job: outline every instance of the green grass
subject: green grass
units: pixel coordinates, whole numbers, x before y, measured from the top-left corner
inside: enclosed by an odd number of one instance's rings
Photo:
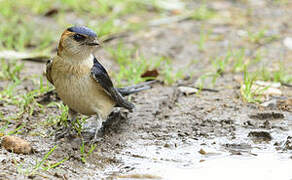
[[[61,123],[61,125],[67,127],[69,126],[68,117],[68,113],[69,109],[68,106],[64,105],[63,103],[55,102],[51,102],[51,103],[46,106],[49,107],[57,107],[58,109],[61,113],[60,115],[54,116],[56,117],[56,121]]]
[[[133,59],[132,59],[131,63],[127,64],[120,64],[120,68],[119,73],[115,74],[114,77],[118,84],[122,84],[122,82],[126,82],[132,84],[136,84],[140,82],[144,81],[148,79],[153,79],[151,78],[145,78],[141,77],[142,74],[148,70],[156,69],[156,68],[160,67],[161,61],[163,60],[159,59],[155,59],[147,60],[143,57],[138,57]]]
[[[40,162],[36,162],[36,164],[33,169],[31,173],[32,174],[36,174],[34,173],[42,167],[40,166],[43,166],[45,162],[48,158],[54,151],[57,147],[57,145],[55,145],[49,152],[45,154],[43,158],[42,158]]]
[[[216,14],[215,12],[210,9],[204,4],[205,5],[202,5],[198,8],[194,10],[193,11],[192,16],[191,14],[191,18],[195,20],[202,21],[207,20],[213,18]]]
[[[236,49],[228,50],[225,56],[220,57],[216,57],[213,61],[212,59],[212,64],[216,71],[217,72],[220,74],[222,74],[228,72],[236,73],[243,72],[245,67],[247,67],[247,68],[252,65],[254,65],[262,60],[262,56],[260,51],[257,51],[254,56],[247,56],[245,52],[246,52],[246,49],[244,48],[240,48],[242,49]]]
[[[204,52],[206,49],[206,42],[208,39],[209,32],[206,32],[204,28],[203,27],[200,31],[200,38],[198,42],[197,41],[199,51]]]
[[[264,39],[266,36],[265,37],[266,31],[264,28],[263,30],[257,31],[259,32],[254,32],[248,31],[248,41],[252,43],[261,43]]]
[[[115,61],[120,65],[125,65],[131,63],[131,61],[134,55],[137,50],[137,48],[129,48],[125,47],[125,45],[121,42],[115,47],[107,47],[106,49],[110,54]]]
[[[247,60],[249,60],[245,55],[245,49],[239,49],[241,50],[237,50],[231,54],[232,60],[233,61],[232,68],[232,72],[243,72],[245,67],[249,65],[249,61]]]
[[[44,85],[43,78],[44,77],[40,76],[38,81],[33,81],[34,79],[31,77],[22,76],[21,72],[23,69],[23,63],[17,60],[13,60],[7,61],[1,60],[0,79],[1,80],[7,83],[5,88],[0,92],[0,100],[4,106],[9,106],[16,109],[13,109],[14,113],[1,117],[1,124],[7,124],[3,127],[10,125],[11,120],[18,120],[22,119],[23,115],[26,114],[31,117],[35,112],[39,113],[43,113],[43,106],[36,101],[36,97],[44,93],[45,93],[52,88]],[[2,129],[2,133],[10,135],[13,134],[17,134],[22,133],[22,129],[25,129],[25,124],[21,123],[23,124],[19,126],[13,130],[4,129],[6,130]],[[27,90],[23,90],[22,82],[28,80],[28,79],[35,83],[34,84],[34,89],[29,91]]]
[[[178,69],[180,70],[175,71],[173,67],[169,61],[165,61],[165,62],[162,67],[162,70],[161,75],[166,85],[170,85],[178,81],[179,80],[184,78],[186,71],[185,73],[183,69]]]
[[[226,73],[233,73],[242,72],[244,69],[244,67],[248,66],[249,62],[247,57],[245,55],[245,50],[243,49],[236,49],[234,50],[228,50],[225,56],[219,57],[214,58],[211,62],[214,69],[215,70],[211,71],[205,73],[198,78],[197,82],[197,86],[201,88],[208,86],[213,87],[214,87],[218,78]]]
[[[129,84],[135,84],[154,78],[148,77],[141,77],[142,74],[149,70],[156,69],[159,74],[159,78],[169,85],[174,83],[178,80],[183,78],[184,74],[182,70],[175,71],[171,64],[172,61],[168,58],[164,57],[154,57],[150,59],[147,59],[143,56],[139,54],[137,48],[128,48],[124,46],[121,42],[117,47],[113,48],[107,48],[107,51],[110,53],[112,58],[116,61],[120,69],[118,73],[114,73],[113,76],[114,80],[116,81],[118,86]]]
[[[89,0],[73,0],[75,1],[67,0],[63,0],[59,1],[55,0],[49,1],[51,0],[38,0],[40,1],[26,0],[20,1],[16,3],[13,1],[5,0],[0,1],[1,9],[0,13],[5,17],[9,17],[13,16],[15,11],[33,15],[43,15],[51,9],[56,8],[61,12],[70,11],[74,11],[74,13],[79,15],[86,14],[92,17],[101,16],[110,16],[114,14],[122,16],[123,15],[137,12],[141,12],[141,10],[146,10],[146,6],[145,6],[144,2],[135,0],[114,0],[110,1],[106,0],[93,1]],[[148,5],[155,5],[152,2]]]
[[[268,30],[266,29],[261,29],[258,31],[248,31],[248,34],[247,39],[250,43],[259,44],[265,44],[275,40],[279,38],[277,35],[268,35]]]
[[[245,85],[241,87],[241,94],[244,100],[250,103],[254,102],[258,102],[258,101],[255,97],[255,92],[256,91],[252,90],[253,84],[255,80],[255,76],[251,77],[246,70],[244,73],[244,81],[243,85]]]
[[[2,19],[2,24],[0,30],[0,36],[1,40],[0,45],[0,50],[7,49],[11,49],[21,51],[23,51],[27,49],[32,49],[32,48],[36,51],[42,51],[47,49],[51,46],[55,39],[54,38],[54,34],[47,29],[40,29],[38,25],[32,20],[29,17],[25,16],[15,15],[6,19]]]
[[[82,136],[82,133],[81,135],[83,128],[83,124],[85,123],[86,119],[85,117],[80,118],[78,117],[75,122],[72,123],[74,124],[72,124],[74,128],[79,136]]]
[[[261,79],[265,81],[270,81],[284,83],[291,84],[292,82],[292,77],[291,73],[288,72],[285,68],[283,64],[279,64],[278,67],[278,69],[273,70],[269,70],[265,67],[264,66],[259,70],[259,74],[260,78]]]
[[[0,73],[0,80],[8,82],[7,83],[6,88],[5,88],[1,91],[0,92],[0,102],[1,100],[4,105],[10,104],[18,106],[19,104],[19,96],[17,96],[17,92],[16,91],[17,87],[21,85],[21,80],[24,78],[20,76],[20,73],[23,69],[23,63],[19,63],[21,62],[14,60],[8,61],[4,61],[2,58],[1,62]]]
[[[258,73],[256,73],[252,74],[248,72],[246,68],[244,70],[244,80],[240,90],[241,90],[241,93],[243,100],[249,103],[257,103],[261,102],[261,100],[260,98],[264,92],[265,91],[269,88],[269,86],[265,87],[261,87],[257,86],[253,87],[254,85],[255,80],[258,79]]]
[[[260,52],[261,51],[257,51],[254,56],[247,56],[245,52],[246,52],[246,48],[243,48],[239,49],[231,49],[226,52],[226,55],[222,56],[215,57],[214,59],[211,59],[211,64],[212,62],[213,69],[208,71],[204,73],[200,76],[199,77],[197,81],[197,86],[201,88],[208,87],[215,87],[216,82],[219,77],[224,75],[226,73],[240,73],[244,72],[246,68],[248,68],[253,65],[255,65],[262,60],[262,56]]]
[[[208,72],[198,77],[196,84],[196,86],[200,88],[201,89],[207,87],[207,88],[209,87],[214,88],[217,80],[220,76],[221,75],[217,72],[213,73],[214,72]]]
[[[42,170],[43,171],[48,171],[51,169],[55,168],[59,166],[63,163],[69,159],[69,157],[65,157],[65,158],[57,162],[53,162],[53,163],[48,160],[49,156],[53,155],[52,154],[58,146],[56,145],[46,153],[40,161],[37,161],[36,159],[35,165],[30,167],[24,168],[21,163],[18,167],[17,169],[20,174],[23,174],[27,176],[34,175],[38,173],[38,172]]]
[[[228,68],[225,66],[228,66],[230,56],[229,53],[226,57],[222,58],[218,57],[213,60],[212,63],[213,67],[214,67],[217,74],[221,76],[222,75],[226,72],[226,68]]]
[[[44,126],[54,125],[60,123],[62,127],[63,126],[67,127],[68,129],[71,124],[78,134],[79,135],[81,136],[81,133],[83,128],[83,124],[86,120],[85,116],[81,118],[77,117],[75,122],[72,122],[72,125],[71,123],[69,120],[71,120],[69,116],[69,107],[65,105],[61,102],[51,102],[51,103],[47,105],[47,107],[56,108],[59,110],[60,113],[61,114],[48,117],[44,123],[43,122]]]
[[[62,6],[67,8],[63,9],[65,10],[72,10],[78,14],[83,14],[85,13],[90,15],[91,16],[103,16],[103,17],[115,15],[121,16],[132,13],[137,13],[135,12],[146,10],[145,7],[141,1],[131,0],[114,0],[110,1],[106,0],[93,1],[89,0],[81,0],[77,1],[65,0],[61,0],[62,4],[66,6]]]
[[[16,81],[18,82],[8,84],[7,88],[1,91],[0,92],[0,100],[4,102],[4,104],[5,106],[5,103],[8,103],[15,104],[13,103],[16,99],[14,95],[16,94],[15,90],[16,88],[20,83],[20,81]]]
[[[278,5],[285,5],[289,4],[289,0],[275,0],[272,2]]]
[[[86,25],[93,28],[101,36],[108,35],[130,30],[136,29],[141,25],[130,23],[122,18],[125,16],[134,12],[139,15],[148,10],[139,1],[133,0],[117,0],[109,1],[105,0],[95,1],[85,0],[71,1],[67,0],[55,1],[42,0],[38,1],[26,0],[18,2],[17,3],[9,0],[0,1],[0,13],[3,17],[0,16],[1,23],[0,34],[0,49],[11,49],[19,51],[23,51],[28,49],[39,52],[40,51],[49,51],[55,48],[52,44],[60,37],[56,37],[57,30],[37,23],[39,19],[35,19],[35,16],[44,16],[44,14],[52,9],[57,9],[58,11],[55,17],[51,17],[56,19],[57,26],[65,28],[73,24],[71,24],[65,21],[65,15],[71,11],[80,18],[84,20]]]
[[[51,87],[43,85],[43,77],[40,77],[40,80],[39,87],[33,90],[23,93],[19,94],[15,89],[19,86],[21,87],[21,81],[25,79],[23,76],[22,79],[19,75],[23,65],[19,66],[15,65],[10,67],[9,63],[4,67],[5,71],[0,71],[6,76],[2,76],[6,79],[10,80],[11,82],[9,83],[7,88],[2,91],[0,91],[0,100],[1,100],[6,104],[14,105],[18,107],[18,112],[16,113],[14,118],[17,119],[21,117],[24,113],[28,113],[30,116],[34,113],[36,108],[37,108],[42,111],[43,106],[37,102],[35,98],[40,95],[44,93],[45,93],[51,89]],[[37,84],[34,85],[37,87]]]
[[[23,62],[20,62],[16,60],[5,61],[4,59],[1,59],[0,76],[0,80],[11,80],[15,82],[20,80],[20,73],[22,70],[24,66]]]
[[[97,146],[98,145],[93,144],[91,145],[89,150],[86,154],[85,145],[85,144],[83,141],[80,147],[81,159],[82,163],[86,163],[86,159],[91,155]]]
[[[0,137],[6,135],[11,135],[20,134],[24,131],[20,131],[25,127],[25,124],[23,123],[14,129],[13,130],[9,130],[9,128],[10,122],[4,119],[6,118],[4,117],[1,118],[2,114],[0,117],[2,120],[3,121],[2,124],[3,124],[1,128],[0,129]],[[5,121],[7,122],[4,123],[4,121]]]
[[[19,101],[20,110],[19,115],[22,115],[23,113],[27,113],[31,116],[32,116],[34,112],[36,107],[40,107],[38,108],[41,109],[44,107],[41,104],[37,103],[35,98],[38,94],[39,96],[38,90],[34,90],[19,96],[22,98]]]

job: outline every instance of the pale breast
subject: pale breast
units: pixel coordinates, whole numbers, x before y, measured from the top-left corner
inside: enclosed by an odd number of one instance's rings
[[[54,80],[54,85],[58,94],[62,101],[72,109],[80,113],[85,115],[89,115],[100,114],[105,119],[112,110],[115,105],[115,103],[110,96],[105,93],[101,86],[98,85],[90,76],[90,67],[86,68],[87,67],[79,67],[79,73],[71,72],[78,69],[75,65],[74,70],[68,68],[62,72],[62,70],[56,66],[56,67],[53,66],[52,72],[53,82]]]

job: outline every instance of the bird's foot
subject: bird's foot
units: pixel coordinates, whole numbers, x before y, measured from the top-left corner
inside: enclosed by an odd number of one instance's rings
[[[91,144],[95,144],[96,143],[101,142],[101,141],[103,138],[103,128],[99,127],[101,126],[99,122],[96,126],[96,120],[94,120],[94,122],[86,124],[83,133],[82,131],[82,136],[85,143]]]
[[[86,143],[91,144],[95,144],[101,142],[103,139],[102,132],[99,130],[101,129],[97,130],[96,131],[98,132],[93,132],[84,134],[82,137],[83,137],[83,141]]]
[[[101,142],[102,142],[103,138],[101,137],[96,137],[92,138],[89,142],[89,144],[95,144]]]
[[[90,141],[90,144],[94,144],[102,141],[104,139],[102,138],[103,134],[102,129],[101,129],[98,127],[97,126],[94,134],[94,135]]]

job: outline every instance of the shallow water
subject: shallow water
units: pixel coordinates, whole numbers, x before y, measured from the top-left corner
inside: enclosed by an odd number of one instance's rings
[[[169,168],[161,169],[157,174],[161,175],[165,179],[192,179],[196,178],[203,179],[252,179],[272,179],[270,180],[278,179],[285,180],[292,179],[292,173],[291,169],[292,165],[292,159],[283,159],[273,153],[262,153],[255,157],[240,157],[236,156],[220,158],[205,161],[198,164],[194,167],[189,169]]]

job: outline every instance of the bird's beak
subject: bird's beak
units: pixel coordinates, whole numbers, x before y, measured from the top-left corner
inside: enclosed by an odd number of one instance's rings
[[[92,41],[87,43],[87,45],[92,46],[99,46],[100,44],[100,42],[96,39],[95,39]]]

